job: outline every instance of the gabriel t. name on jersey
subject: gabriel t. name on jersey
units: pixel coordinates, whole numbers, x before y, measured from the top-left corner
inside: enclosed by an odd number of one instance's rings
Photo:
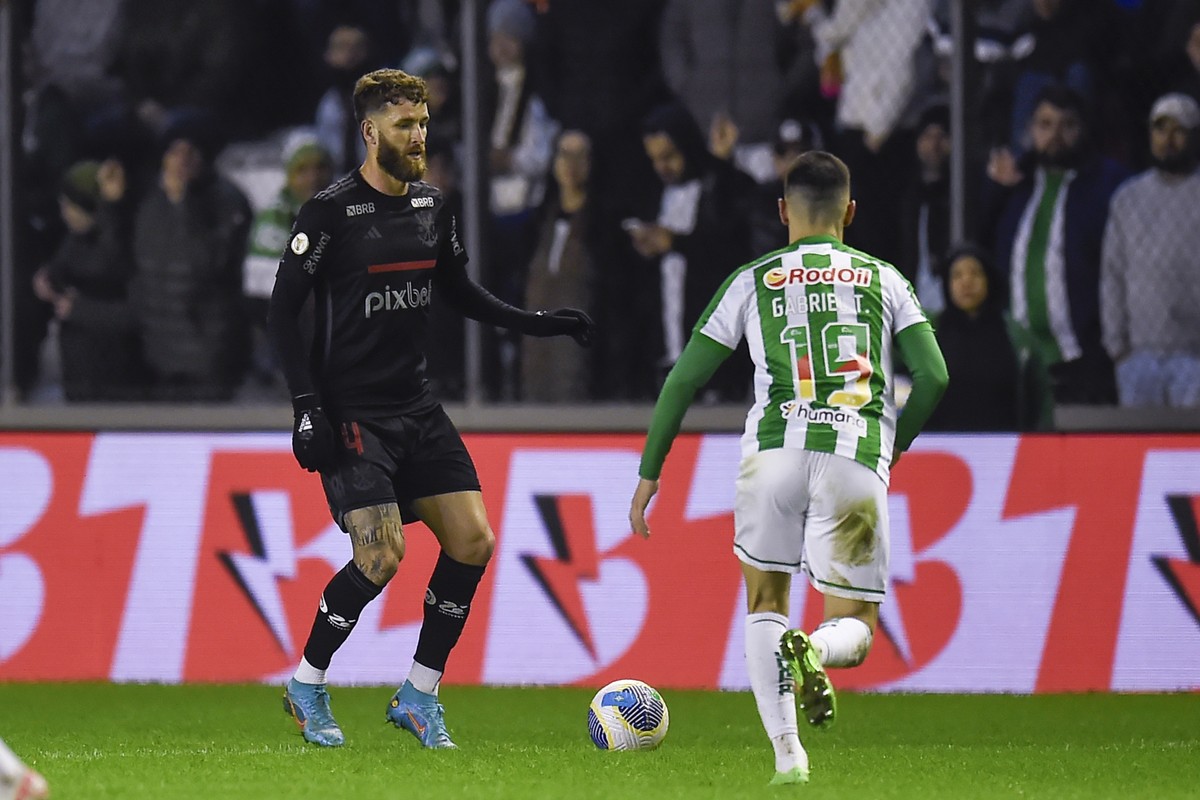
[[[425,378],[424,344],[428,326],[428,316],[440,270],[463,267],[468,259],[458,239],[456,222],[436,187],[415,181],[404,196],[387,196],[370,187],[355,170],[303,204],[293,228],[292,239],[280,263],[277,280],[305,280],[314,292],[313,376],[323,402],[329,407],[364,412],[409,413],[433,406]]]
[[[828,237],[812,237],[746,265],[729,278],[701,318],[696,330],[733,350],[744,336],[755,365],[755,403],[749,412],[743,440],[743,453],[782,447],[796,447],[850,457],[876,470],[886,482],[896,415],[893,393],[891,341],[896,332],[926,319],[909,285],[895,268]]]

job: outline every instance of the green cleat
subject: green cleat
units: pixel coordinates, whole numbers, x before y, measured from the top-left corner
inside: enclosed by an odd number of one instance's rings
[[[781,636],[781,654],[796,681],[796,695],[801,709],[810,725],[827,730],[834,723],[837,712],[836,694],[825,670],[821,664],[817,653],[808,636],[802,630],[788,630]]]
[[[786,772],[777,772],[768,784],[774,786],[797,785],[806,784],[809,779],[809,771],[801,767],[796,767],[791,770]]]

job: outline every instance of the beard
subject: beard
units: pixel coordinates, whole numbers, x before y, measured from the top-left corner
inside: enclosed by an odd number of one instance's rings
[[[1198,161],[1195,154],[1187,151],[1172,154],[1162,158],[1152,155],[1150,160],[1153,167],[1166,173],[1174,175],[1187,175],[1196,169]]]
[[[1084,148],[1078,145],[1073,147],[1067,148],[1055,153],[1037,153],[1036,158],[1038,165],[1047,169],[1058,169],[1065,170],[1079,167],[1083,160]]]
[[[412,158],[404,153],[381,137],[378,147],[377,160],[381,168],[394,179],[407,183],[419,181],[423,178],[427,166],[425,157],[424,148],[421,148],[420,157]]]

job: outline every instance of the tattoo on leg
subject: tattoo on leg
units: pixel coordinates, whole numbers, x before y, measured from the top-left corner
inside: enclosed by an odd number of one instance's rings
[[[369,559],[366,574],[375,575],[380,575],[386,573],[385,557],[380,553],[374,553]]]
[[[353,511],[346,516],[352,543],[355,547],[363,547],[382,542],[393,542],[402,541],[402,527],[398,509],[393,503],[385,506],[375,506]]]
[[[355,528],[352,534],[353,545],[361,547],[373,544],[381,540],[384,532],[373,526],[361,528]]]
[[[354,560],[363,574],[376,585],[385,585],[395,573],[399,561],[403,556],[403,534],[399,508],[394,504],[356,509],[347,515],[347,525],[354,551]]]

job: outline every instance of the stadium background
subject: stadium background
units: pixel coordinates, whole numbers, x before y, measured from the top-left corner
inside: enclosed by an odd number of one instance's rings
[[[29,202],[38,192],[27,165],[30,85],[21,64],[38,3],[0,2],[4,115],[0,135],[3,359],[0,390],[0,602],[11,613],[0,631],[0,680],[275,681],[295,661],[313,591],[344,558],[312,477],[293,468],[287,438],[289,408],[268,398],[202,405],[65,403],[21,386],[21,354],[36,331],[35,362],[47,351],[27,288],[40,240],[29,230]],[[1200,546],[1196,528],[1200,447],[1196,410],[1142,411],[1103,406],[1056,408],[1055,434],[925,435],[897,473],[891,508],[897,536],[891,618],[884,621],[887,641],[862,668],[839,679],[847,687],[878,690],[985,691],[1196,690],[1200,680]],[[481,330],[466,327],[464,396],[448,406],[479,463],[500,547],[479,610],[447,676],[450,683],[598,683],[630,670],[665,687],[742,688],[737,567],[728,552],[730,487],[743,406],[718,404],[694,409],[669,463],[653,542],[636,542],[623,527],[648,401],[606,401],[545,407],[495,397],[486,375],[493,353]],[[1112,92],[1100,95],[1101,146],[1135,170],[1145,167],[1144,108],[1113,101],[1166,85],[1183,33],[1168,26],[1194,2],[1099,2],[1121,36],[1099,64]],[[938,5],[941,41],[962,42],[939,61],[954,128],[952,227],[961,235],[975,212],[977,180],[991,142],[983,60],[970,58],[982,13],[999,4],[960,1]],[[462,164],[466,231],[475,274],[489,280],[484,121],[474,116],[485,73],[485,3],[459,2],[453,32],[463,98]],[[407,658],[414,638],[419,579],[392,588],[339,657],[337,681],[387,684]],[[221,167],[258,203],[281,181],[279,138],[230,138]],[[288,2],[247,4],[260,16],[281,15],[271,40],[275,55],[297,39],[286,18]],[[422,574],[435,555],[427,536],[416,534],[401,574]],[[679,659],[681,619],[704,624],[704,653]],[[799,591],[794,616],[811,624],[813,604]],[[518,635],[534,619],[545,640],[531,644]],[[289,117],[267,93],[262,113]],[[932,32],[921,44],[935,57],[940,40]]]

